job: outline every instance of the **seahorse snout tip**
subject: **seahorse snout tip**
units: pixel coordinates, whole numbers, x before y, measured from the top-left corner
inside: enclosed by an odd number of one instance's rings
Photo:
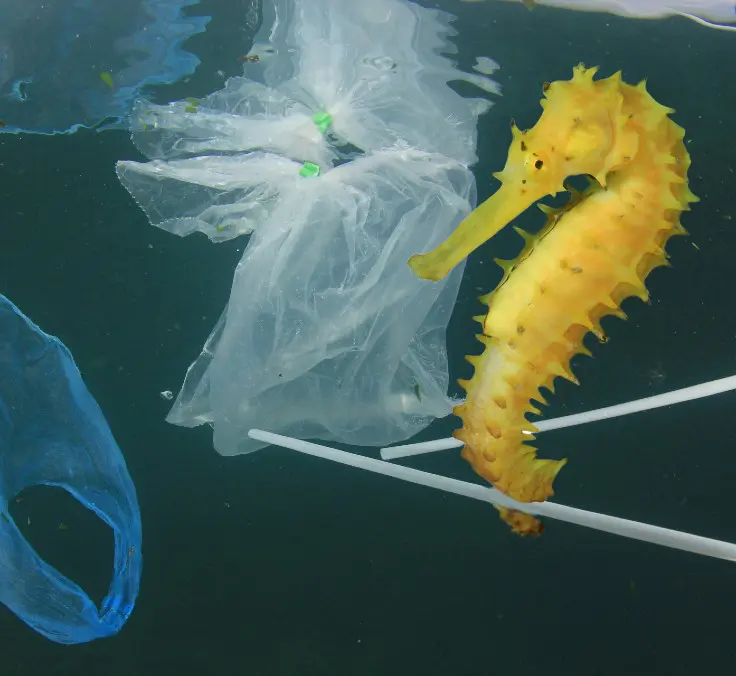
[[[443,279],[446,275],[448,271],[439,266],[430,253],[426,254],[417,254],[410,257],[407,262],[415,276],[421,279],[437,282]]]

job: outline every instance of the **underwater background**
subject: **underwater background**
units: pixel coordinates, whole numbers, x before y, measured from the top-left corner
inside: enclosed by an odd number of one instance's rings
[[[244,240],[211,245],[202,236],[179,239],[151,226],[116,178],[113,164],[120,159],[143,160],[124,131],[80,131],[68,136],[0,134],[0,291],[69,347],[124,454],[138,494],[143,519],[145,564],[138,604],[123,632],[113,638],[68,648],[48,641],[0,607],[0,671],[5,676],[32,674],[202,674],[271,676],[552,675],[691,675],[732,668],[736,570],[726,563],[547,520],[544,536],[530,541],[510,534],[491,506],[274,448],[227,459],[213,451],[210,428],[185,429],[163,422],[170,405],[159,393],[177,389],[225,303]],[[542,82],[569,78],[575,64],[600,65],[602,77],[621,69],[627,83],[646,78],[654,99],[675,109],[691,155],[690,186],[701,199],[682,219],[691,236],[668,244],[673,267],[656,270],[648,280],[652,304],[627,300],[628,321],[603,320],[611,341],[573,363],[581,385],[560,384],[544,416],[567,415],[683,387],[736,373],[736,320],[732,313],[736,161],[734,134],[736,36],[680,19],[648,21],[494,2],[471,4],[446,0],[421,3],[457,14],[456,60],[469,71],[478,55],[494,58],[503,94],[479,123],[478,201],[496,190],[490,174],[502,168],[509,142],[511,117],[524,129],[538,119]],[[736,539],[730,511],[736,478],[736,398],[732,393],[543,435],[541,455],[571,460],[555,483],[560,503],[731,541]],[[61,490],[33,489],[10,512],[42,556],[100,600],[110,583],[111,530]],[[188,10],[213,16],[207,30],[185,44],[202,62],[191,79],[152,90],[156,102],[204,96],[243,68],[237,57],[247,53],[258,26],[244,3],[210,0]],[[448,337],[451,377],[468,377],[464,355],[480,351],[471,317],[481,311],[476,296],[494,287],[502,274],[491,259],[513,257],[522,240],[508,228],[470,257]],[[479,481],[455,450],[401,461],[418,468],[470,481]],[[457,423],[453,417],[435,422],[420,438],[446,437]],[[517,223],[535,231],[545,218],[531,209]]]

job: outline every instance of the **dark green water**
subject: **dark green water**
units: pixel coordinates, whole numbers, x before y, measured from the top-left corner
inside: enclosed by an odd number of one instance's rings
[[[513,537],[486,505],[277,449],[226,460],[212,450],[209,428],[189,430],[166,425],[162,389],[176,391],[224,305],[243,242],[213,245],[200,238],[179,239],[151,227],[114,176],[116,159],[141,159],[124,132],[81,132],[69,137],[0,136],[0,289],[46,331],[60,337],[69,347],[124,452],[139,495],[144,528],[144,572],[138,605],[121,635],[76,648],[52,645],[0,606],[0,672],[5,676],[35,675],[456,676],[545,676],[693,675],[732,669],[736,570],[733,565],[548,521],[544,536],[534,541]],[[736,373],[736,321],[732,312],[736,160],[734,132],[736,36],[680,20],[644,22],[495,3],[466,4],[447,1],[439,5],[458,14],[458,61],[468,69],[481,54],[498,60],[504,95],[480,123],[479,197],[484,199],[495,187],[489,172],[501,169],[510,137],[509,119],[530,127],[538,117],[542,82],[569,77],[575,63],[600,64],[604,77],[621,68],[628,83],[646,77],[654,98],[676,109],[692,156],[691,187],[702,199],[682,221],[692,235],[669,244],[674,268],[655,270],[650,279],[652,305],[628,300],[629,321],[608,320],[609,341],[575,366],[582,386],[561,385],[548,411],[550,417],[625,401]],[[538,442],[544,455],[571,459],[556,483],[559,502],[736,542],[732,500],[736,477],[736,395],[726,394],[672,408],[545,434]],[[44,556],[98,597],[108,582],[112,540],[104,527],[69,500],[29,495],[13,512]],[[453,377],[467,376],[463,354],[478,351],[471,317],[481,310],[474,297],[497,284],[500,275],[491,258],[514,256],[521,240],[509,230],[472,256],[448,337]],[[237,55],[248,50],[223,40],[208,45],[203,35],[194,46],[205,62],[194,79],[159,95],[200,96],[218,87],[215,69],[238,70]],[[412,466],[472,481],[475,477],[454,451],[411,460]],[[439,420],[424,437],[446,436],[456,423]],[[542,225],[541,213],[531,210],[519,223],[532,230]],[[226,11],[227,1],[208,3],[207,12]]]

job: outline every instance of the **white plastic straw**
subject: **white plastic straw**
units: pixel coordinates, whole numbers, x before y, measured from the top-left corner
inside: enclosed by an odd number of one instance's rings
[[[730,376],[721,379],[629,402],[582,413],[546,420],[535,421],[534,424],[540,432],[553,430],[621,416],[710,396],[736,389],[736,376]],[[380,452],[382,459],[387,460],[461,447],[464,443],[454,438],[448,438],[382,448]]]
[[[252,428],[248,433],[251,438],[343,464],[497,505],[512,508],[518,511],[559,520],[630,538],[729,561],[736,561],[736,545],[729,543],[682,532],[547,502],[541,503],[520,503],[492,488],[457,480],[386,462],[349,453],[328,447]]]

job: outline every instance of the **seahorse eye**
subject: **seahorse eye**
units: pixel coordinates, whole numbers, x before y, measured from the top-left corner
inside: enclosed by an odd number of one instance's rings
[[[540,170],[542,169],[544,165],[543,161],[538,159],[535,163],[535,165],[534,163],[535,169]]]

